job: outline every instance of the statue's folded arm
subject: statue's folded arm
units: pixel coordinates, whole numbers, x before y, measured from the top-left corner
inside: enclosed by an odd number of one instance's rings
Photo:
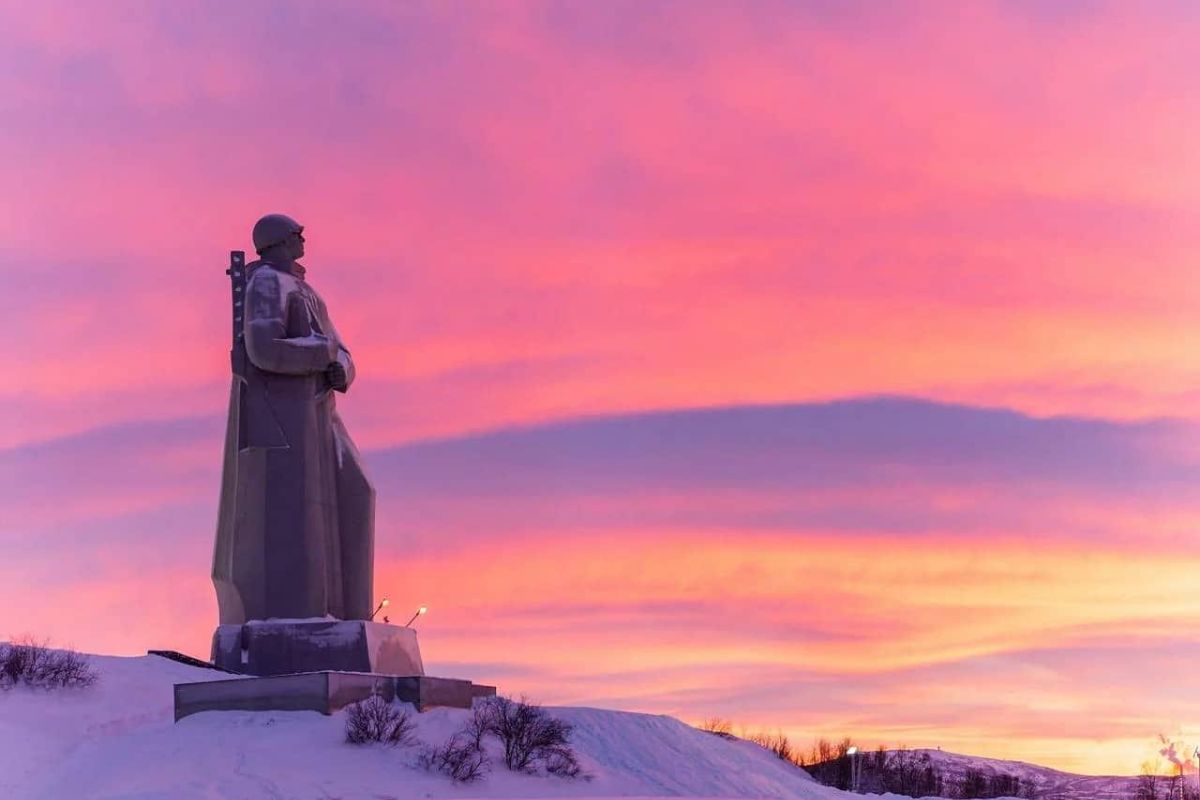
[[[337,360],[338,350],[337,344],[322,334],[314,333],[300,337],[287,337],[289,304],[285,301],[279,275],[268,267],[260,267],[252,276],[247,286],[245,326],[245,339],[247,355],[255,366],[265,371],[284,374],[301,375],[324,371],[332,361]]]

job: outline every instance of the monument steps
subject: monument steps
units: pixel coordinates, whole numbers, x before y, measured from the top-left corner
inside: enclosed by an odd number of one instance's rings
[[[246,676],[220,680],[179,683],[174,686],[175,720],[180,720],[190,715],[206,711],[295,711],[310,710],[329,715],[353,703],[378,695],[385,699],[411,703],[419,712],[438,707],[470,709],[475,698],[496,695],[496,687],[472,683],[468,680],[440,678],[421,675],[396,676],[354,672],[316,671],[303,673],[257,677]]]

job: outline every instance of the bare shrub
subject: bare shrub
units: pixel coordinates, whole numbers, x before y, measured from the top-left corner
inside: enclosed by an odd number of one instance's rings
[[[727,719],[717,717],[705,718],[698,727],[702,731],[716,735],[726,739],[734,739],[733,728],[732,723]]]
[[[471,783],[485,776],[489,768],[487,757],[479,739],[469,727],[454,734],[439,748],[428,747],[424,748],[418,758],[419,763],[426,769],[444,774],[456,783]]]
[[[778,731],[774,733],[760,733],[749,735],[748,740],[770,751],[782,760],[797,766],[802,766],[803,759],[800,753],[794,748],[789,739],[784,733]]]
[[[584,773],[575,753],[571,748],[564,746],[556,746],[545,749],[541,755],[545,771],[549,774],[568,779],[579,779],[590,780],[591,776]]]
[[[7,689],[19,684],[42,689],[71,688],[82,688],[94,684],[98,677],[87,656],[70,649],[61,650],[49,648],[46,642],[39,642],[29,637],[22,637],[10,642],[0,644],[0,689]]]
[[[479,749],[483,749],[483,740],[489,733],[493,712],[489,701],[485,700],[480,702],[473,702],[471,718],[461,732],[466,736],[470,737],[475,747]]]
[[[536,772],[539,766],[548,773],[568,778],[586,778],[570,745],[570,738],[573,726],[563,721],[549,716],[541,707],[528,703],[524,697],[518,701],[502,696],[487,699],[477,705],[473,720],[481,736],[485,734],[497,737],[503,746],[505,766],[510,770],[521,772]]]
[[[415,726],[408,708],[402,708],[398,704],[386,701],[380,695],[373,695],[367,699],[347,706],[346,731],[346,741],[353,744],[362,744],[377,742],[393,745],[406,746],[415,743],[414,730]]]

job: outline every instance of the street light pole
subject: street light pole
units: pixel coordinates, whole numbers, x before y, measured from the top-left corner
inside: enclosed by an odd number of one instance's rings
[[[850,757],[851,775],[851,791],[857,792],[858,777],[856,770],[856,766],[858,749],[857,746],[852,746],[848,748],[847,753]]]

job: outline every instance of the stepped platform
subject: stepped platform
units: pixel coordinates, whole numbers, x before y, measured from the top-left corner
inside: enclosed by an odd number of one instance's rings
[[[310,710],[328,714],[373,695],[411,703],[420,711],[436,706],[470,708],[476,697],[494,696],[497,688],[459,679],[425,676],[415,629],[370,621],[321,619],[271,620],[219,626],[213,636],[211,662],[204,662],[170,651],[150,651],[165,658],[230,673],[230,679],[174,684],[175,721],[203,711],[279,711]]]
[[[497,687],[478,684],[465,680],[423,676],[398,676],[351,672],[318,671],[305,673],[174,684],[175,721],[203,711],[281,711],[312,710],[328,715],[348,705],[378,694],[388,701],[395,699],[411,703],[420,711],[439,706],[470,708],[475,697],[495,696]]]

